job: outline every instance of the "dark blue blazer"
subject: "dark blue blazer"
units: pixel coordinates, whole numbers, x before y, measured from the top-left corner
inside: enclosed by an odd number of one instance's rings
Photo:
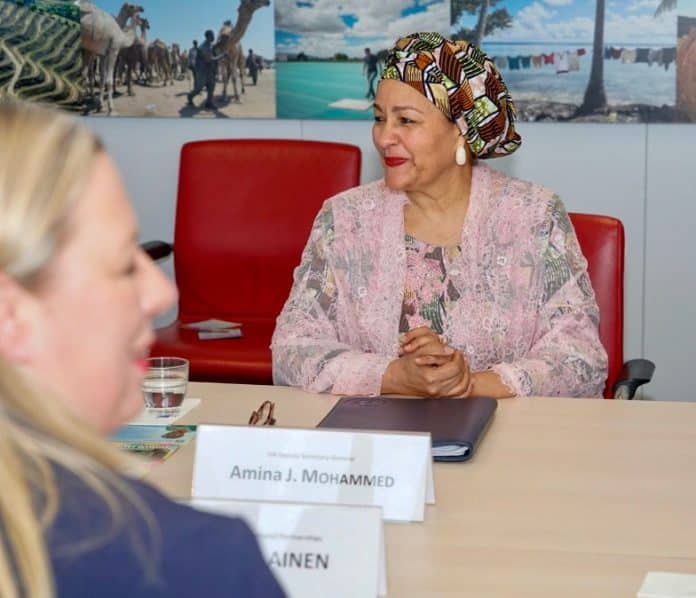
[[[263,559],[254,536],[246,524],[238,519],[201,512],[172,501],[146,484],[127,479],[128,485],[150,510],[160,537],[159,544],[154,544],[146,523],[134,508],[126,506],[125,516],[129,524],[114,522],[105,503],[74,475],[56,468],[61,503],[59,512],[46,537],[53,567],[57,597],[137,598],[174,597],[279,597],[285,596]],[[144,541],[143,549],[138,553],[137,544]],[[148,574],[148,564],[154,574]]]

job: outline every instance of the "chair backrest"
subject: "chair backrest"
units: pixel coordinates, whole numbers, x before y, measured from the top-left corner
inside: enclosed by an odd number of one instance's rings
[[[236,139],[189,142],[182,147],[181,154],[174,240],[174,267],[179,293],[179,319],[188,321],[211,317],[256,320],[274,319],[280,311],[289,293],[293,270],[298,264],[313,221],[324,200],[337,193],[359,184],[361,163],[360,149],[353,145],[314,141],[274,139]]]
[[[613,396],[612,389],[623,364],[623,343],[624,229],[620,220],[606,216],[588,214],[570,213],[570,218],[575,230],[582,251],[588,262],[589,275],[595,292],[600,314],[600,324],[599,328],[600,338],[608,354],[608,376],[604,396],[609,399]]]

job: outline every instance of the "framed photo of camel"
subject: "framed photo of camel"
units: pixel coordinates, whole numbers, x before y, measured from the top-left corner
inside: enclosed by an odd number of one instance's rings
[[[116,0],[0,0],[0,94],[53,103],[81,114],[99,116],[144,116],[222,118],[275,117],[275,86],[273,9],[271,0],[136,0],[138,4]]]

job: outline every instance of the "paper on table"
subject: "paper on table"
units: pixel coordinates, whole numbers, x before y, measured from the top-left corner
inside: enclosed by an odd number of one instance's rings
[[[238,338],[242,337],[242,332],[241,328],[228,328],[230,329],[210,330],[199,330],[197,332],[199,340],[211,340],[231,338]]]
[[[469,454],[470,447],[456,444],[443,445],[433,446],[431,452],[433,457],[441,458],[442,457],[463,457]]]
[[[197,426],[193,425],[156,425],[128,424],[119,429],[109,439],[120,449],[134,454],[152,463],[164,461],[180,448],[179,447],[189,442],[195,437]],[[131,474],[141,477],[146,472],[139,467]]]
[[[144,408],[142,412],[133,420],[129,423],[143,425],[165,425],[173,423],[195,408],[200,404],[201,399],[195,398],[186,398],[180,407],[176,410],[165,409],[161,410]]]
[[[692,574],[665,572],[648,572],[638,593],[636,598],[696,598],[696,575]]]
[[[217,319],[208,319],[208,320],[193,322],[182,324],[182,327],[191,329],[212,331],[223,330],[240,327],[242,324],[238,322],[234,322]]]

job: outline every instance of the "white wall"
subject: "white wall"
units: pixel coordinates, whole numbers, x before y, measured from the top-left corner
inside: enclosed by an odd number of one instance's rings
[[[646,353],[659,358],[660,377],[650,392],[677,400],[696,400],[696,386],[689,373],[696,368],[696,268],[694,264],[696,256],[695,240],[692,236],[696,215],[696,162],[693,157],[696,143],[696,126],[665,125],[648,127],[647,135],[646,176],[646,260],[644,274],[644,333]]]
[[[608,214],[623,220],[627,238],[626,253],[625,358],[646,356],[657,363],[656,377],[644,392],[646,397],[664,400],[696,400],[687,372],[692,365],[692,356],[696,351],[696,312],[688,308],[696,294],[696,270],[691,263],[696,255],[690,237],[690,226],[696,219],[696,163],[692,157],[696,140],[696,127],[687,125],[519,124],[524,146],[514,155],[491,164],[515,176],[543,184],[559,192],[569,210]],[[172,240],[178,168],[178,153],[182,143],[193,139],[255,137],[299,138],[348,142],[360,146],[363,152],[362,182],[381,177],[381,169],[370,139],[370,122],[305,121],[256,119],[252,120],[120,119],[90,118],[88,122],[103,138],[120,167],[141,221],[141,238]],[[164,266],[171,275],[171,259]]]

